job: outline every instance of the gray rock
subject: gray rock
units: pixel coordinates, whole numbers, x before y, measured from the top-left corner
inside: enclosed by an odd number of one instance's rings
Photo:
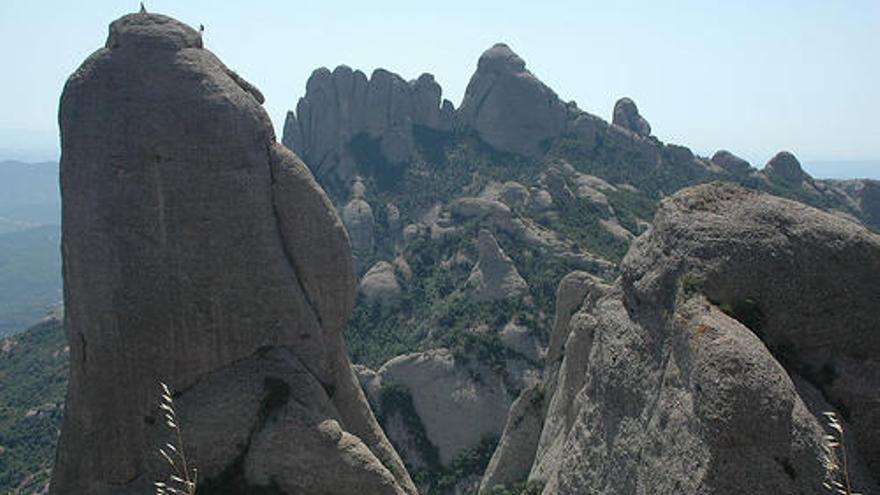
[[[542,386],[546,408],[528,479],[545,484],[543,494],[618,493],[825,493],[827,457],[822,440],[825,410],[846,410],[851,477],[857,490],[876,494],[878,463],[876,432],[880,367],[871,359],[880,345],[872,322],[877,320],[880,296],[873,281],[880,275],[880,237],[858,225],[798,203],[728,185],[712,184],[687,189],[662,202],[650,231],[638,238],[623,261],[621,278],[606,289],[582,275],[564,281],[568,295],[560,298]],[[501,443],[528,451],[533,435],[510,427],[521,411],[513,411]],[[497,470],[487,472],[484,487],[495,479],[516,480]],[[564,324],[575,300],[581,308]],[[503,448],[493,458],[512,458]]]
[[[752,169],[751,165],[745,160],[726,150],[719,150],[711,157],[711,162],[717,165],[727,172],[735,174],[748,174]]]
[[[364,200],[356,197],[349,202],[342,210],[342,220],[348,233],[354,253],[356,258],[363,258],[367,257],[372,253],[374,246],[375,220],[371,206]]]
[[[518,182],[512,181],[507,181],[500,186],[499,193],[500,199],[511,208],[523,207],[529,202],[530,194],[527,188]]]
[[[809,179],[809,175],[804,172],[799,161],[792,153],[783,150],[773,157],[766,165],[763,172],[771,181],[778,182],[791,186],[800,185],[805,179]]]
[[[479,258],[477,263],[472,270],[466,283],[474,302],[483,302],[507,299],[513,299],[525,296],[529,289],[525,280],[521,277],[512,261],[503,251],[492,234],[487,230],[481,229],[478,236],[477,243]]]
[[[574,119],[568,123],[568,132],[577,138],[585,150],[591,151],[595,149],[600,134],[604,129],[608,127],[608,124],[598,117],[592,115],[585,112],[579,112]]]
[[[409,264],[403,255],[398,255],[392,262],[394,269],[395,273],[406,283],[410,282],[413,277],[413,273],[411,268]]]
[[[391,236],[394,240],[399,240],[402,234],[401,217],[399,208],[395,204],[388,202],[385,207],[386,217],[386,225]]]
[[[487,143],[496,149],[528,156],[536,156],[543,153],[542,144],[548,139],[559,136],[565,131],[569,117],[567,107],[550,88],[545,85],[525,68],[525,62],[506,45],[499,43],[483,53],[479,60],[477,69],[467,87],[459,113],[462,125],[473,129]]]
[[[511,321],[503,327],[499,333],[499,338],[501,342],[505,347],[531,361],[537,362],[542,356],[542,349],[532,330],[527,326]]]
[[[63,250],[65,267],[65,326],[72,356],[65,414],[51,487],[55,494],[128,494],[153,492],[152,481],[166,478],[167,468],[155,452],[169,437],[158,408],[160,379],[179,392],[175,400],[186,444],[207,487],[224,470],[240,486],[259,487],[273,481],[288,493],[350,492],[362,488],[374,493],[400,494],[416,492],[402,463],[376,423],[345,354],[342,329],[351,314],[355,285],[349,242],[338,215],[303,163],[277,142],[259,92],[202,47],[200,33],[166,16],[134,13],[112,23],[106,47],[92,54],[68,80],[59,106],[62,137]]]
[[[384,305],[396,305],[399,301],[401,290],[400,286],[395,275],[395,267],[390,263],[386,261],[379,261],[367,271],[360,283],[360,291],[368,303],[378,302]]]
[[[444,126],[441,123],[441,100],[442,88],[435,80],[433,75],[425,73],[420,76],[417,80],[410,83],[412,90],[412,121],[414,125],[419,125],[433,129],[439,129]]]
[[[618,100],[615,104],[613,112],[612,124],[616,125],[644,137],[650,136],[651,132],[651,127],[647,120],[639,114],[638,108],[633,100],[627,97]]]
[[[492,181],[484,187],[483,191],[479,194],[478,198],[483,200],[502,203],[510,209],[517,209],[526,207],[530,198],[530,192],[525,186],[518,182],[514,181],[509,181],[502,183]]]
[[[437,448],[440,464],[448,467],[458,454],[475,447],[485,438],[500,435],[510,405],[515,398],[503,375],[475,358],[462,360],[446,349],[435,349],[427,351],[399,356],[385,363],[367,388],[377,395],[381,393],[383,387],[395,386],[402,387],[408,392],[428,440]],[[396,445],[405,444],[411,432],[403,429],[389,432]],[[421,453],[414,449],[403,448],[402,455],[418,464]]]
[[[479,488],[479,494],[491,494],[496,487],[506,487],[526,479],[531,467],[543,424],[544,393],[540,386],[536,385],[523,391],[511,406],[501,439],[487,467]]]
[[[363,72],[342,65],[331,71],[323,67],[314,71],[307,83],[305,96],[298,103],[296,113],[290,112],[285,125],[283,143],[301,155],[318,178],[334,183],[348,184],[356,171],[356,158],[352,153],[352,146],[356,137],[374,141],[389,165],[407,162],[411,159],[414,148],[413,125],[440,131],[451,131],[454,109],[448,101],[441,102],[441,89],[431,74],[424,74],[410,84],[398,75],[382,69],[375,70],[369,80]]]

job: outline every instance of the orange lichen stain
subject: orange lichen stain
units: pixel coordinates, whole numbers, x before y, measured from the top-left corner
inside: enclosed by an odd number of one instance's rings
[[[711,329],[711,327],[704,323],[698,325],[690,339],[690,344],[693,352],[695,351],[699,338],[704,335],[707,331]]]

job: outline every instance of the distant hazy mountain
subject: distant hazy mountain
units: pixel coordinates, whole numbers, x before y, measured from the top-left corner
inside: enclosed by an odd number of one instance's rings
[[[815,177],[833,179],[854,179],[859,178],[876,179],[880,179],[880,160],[816,160],[812,161],[805,161],[804,167]]]
[[[15,333],[25,329],[41,319],[51,307],[58,305],[61,301],[60,243],[60,199],[58,185],[58,167],[56,163],[44,163],[32,164],[4,160],[0,165],[0,336]]]
[[[60,225],[60,199],[58,185],[58,164],[50,162],[32,164],[13,161],[1,161],[0,166],[0,233],[23,230],[44,225]]]

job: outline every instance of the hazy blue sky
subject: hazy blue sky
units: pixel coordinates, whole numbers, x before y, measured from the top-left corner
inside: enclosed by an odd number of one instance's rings
[[[446,0],[434,2],[378,0],[333,2],[252,0],[237,3],[201,0],[153,0],[145,2],[150,11],[170,14],[192,25],[206,25],[205,45],[266,94],[266,106],[280,134],[286,109],[294,107],[313,68],[344,63],[367,72],[381,66],[410,79],[431,71],[444,88],[444,95],[458,105],[480,53],[497,41],[505,41],[526,60],[529,68],[565,100],[575,100],[582,109],[608,119],[614,102],[621,96],[632,96],[660,139],[688,146],[702,155],[724,147],[760,166],[779,149],[793,150],[816,176],[880,176],[880,0],[712,1],[482,1]],[[3,0],[0,10],[0,52],[5,71],[0,79],[0,159],[11,157],[34,159],[57,157],[56,105],[65,79],[89,53],[103,45],[110,20],[137,9],[139,2],[111,0],[47,1]],[[828,161],[852,163],[831,166]]]

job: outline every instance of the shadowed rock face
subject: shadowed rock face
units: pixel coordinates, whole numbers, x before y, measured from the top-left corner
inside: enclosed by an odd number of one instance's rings
[[[729,172],[735,174],[745,174],[751,172],[751,165],[745,160],[726,150],[719,150],[711,158],[711,162]]]
[[[408,82],[396,74],[378,68],[369,79],[363,72],[342,65],[331,71],[325,68],[316,69],[308,80],[305,96],[300,99],[295,114],[289,111],[285,125],[283,143],[302,156],[316,176],[323,180],[340,182],[345,186],[355,176],[355,147],[365,145],[365,141],[372,140],[387,166],[409,161],[414,150],[413,126],[420,126],[434,130],[452,130],[453,106],[448,100],[441,103],[441,88],[431,74],[423,74],[417,80]],[[362,142],[354,143],[359,136]]]
[[[260,94],[203,47],[200,34],[165,15],[133,14],[113,22],[105,48],[98,50],[68,79],[61,101],[63,233],[65,296],[65,328],[71,348],[71,368],[65,416],[51,489],[52,494],[146,493],[168,472],[154,451],[168,439],[157,403],[160,379],[180,393],[175,399],[187,449],[207,489],[220,484],[243,491],[255,486],[274,486],[284,493],[411,493],[415,490],[398,457],[375,422],[345,355],[341,332],[351,312],[356,284],[348,238],[328,199],[299,158],[277,143]]]
[[[506,45],[499,43],[483,53],[479,60],[477,70],[469,82],[459,113],[461,123],[474,130],[483,140],[496,149],[528,156],[541,155],[543,141],[559,136],[565,131],[569,118],[569,110],[555,93],[525,68],[525,62]]]
[[[560,306],[545,369],[543,385],[536,391],[526,391],[509,415],[506,430],[482,483],[481,494],[494,485],[527,478],[544,484],[543,494],[618,493],[730,494],[735,493],[826,493],[822,412],[836,410],[847,420],[850,475],[857,490],[876,494],[879,470],[876,427],[880,418],[877,354],[880,344],[875,322],[880,318],[880,298],[875,281],[880,274],[880,237],[859,225],[794,202],[724,184],[711,184],[687,189],[662,202],[651,229],[636,240],[622,264],[622,276],[612,287],[582,275],[567,277],[560,286]],[[570,315],[573,300],[580,300],[580,309]],[[521,452],[533,452],[531,463],[524,460]]]
[[[876,229],[880,229],[880,181],[867,179],[862,182],[858,196],[860,208],[863,210],[866,218],[866,223]]]
[[[779,182],[788,185],[796,185],[801,183],[804,179],[808,179],[809,175],[804,172],[799,161],[792,153],[783,150],[773,157],[765,166],[764,172],[771,181]]]
[[[651,127],[647,120],[639,114],[638,108],[632,99],[625,97],[617,101],[614,107],[612,123],[637,134],[646,137],[651,134]]]
[[[512,261],[503,251],[489,230],[481,229],[478,236],[477,245],[479,256],[479,260],[472,270],[466,284],[474,301],[481,302],[494,301],[522,297],[528,293],[528,285],[518,272]]]

